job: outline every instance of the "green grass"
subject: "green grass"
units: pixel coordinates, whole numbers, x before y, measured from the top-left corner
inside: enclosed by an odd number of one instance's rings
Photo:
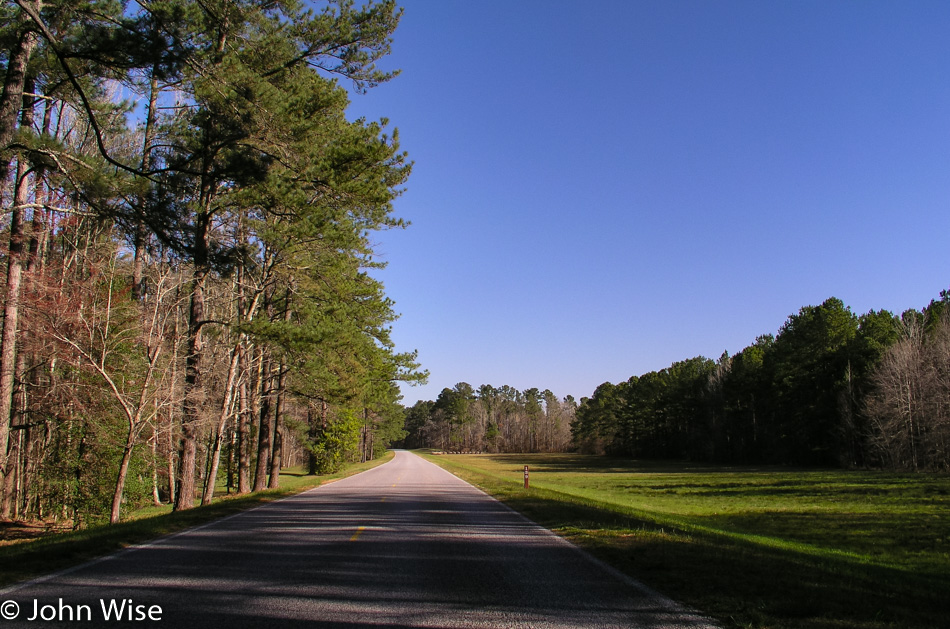
[[[239,496],[217,496],[211,504],[180,512],[171,512],[171,506],[147,507],[131,513],[127,519],[115,525],[103,525],[70,532],[50,534],[33,540],[13,542],[0,546],[0,586],[6,585],[72,566],[129,546],[145,542],[252,508],[374,467],[392,459],[394,452],[388,452],[384,457],[366,463],[351,465],[339,473],[319,476],[310,476],[295,468],[281,471],[280,488]]]
[[[677,599],[718,618],[727,627],[827,629],[915,629],[948,627],[950,582],[950,477],[943,475],[907,475],[866,472],[688,465],[683,463],[632,462],[576,455],[454,455],[428,457],[631,575]],[[531,490],[523,490],[523,465],[530,465]]]

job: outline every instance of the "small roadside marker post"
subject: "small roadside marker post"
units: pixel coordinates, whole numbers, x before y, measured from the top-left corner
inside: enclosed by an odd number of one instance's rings
[[[529,466],[525,464],[524,469],[524,488],[527,489],[529,488]]]

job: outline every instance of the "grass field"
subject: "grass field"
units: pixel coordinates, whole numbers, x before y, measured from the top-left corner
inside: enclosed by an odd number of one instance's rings
[[[362,464],[352,464],[339,473],[319,476],[308,475],[298,469],[286,469],[281,471],[280,488],[239,496],[217,496],[211,504],[181,512],[173,513],[170,506],[147,507],[134,512],[125,520],[115,525],[103,525],[75,531],[56,533],[30,539],[22,539],[0,542],[0,586],[6,585],[75,565],[126,547],[151,540],[223,517],[357,473],[391,460],[394,456],[392,451],[382,458]]]
[[[428,457],[617,567],[661,591],[719,619],[726,627],[829,629],[920,629],[950,626],[950,476],[904,475],[867,472],[706,466],[677,463],[638,462],[566,454],[560,455],[445,455]],[[529,465],[531,489],[523,490],[523,465]]]

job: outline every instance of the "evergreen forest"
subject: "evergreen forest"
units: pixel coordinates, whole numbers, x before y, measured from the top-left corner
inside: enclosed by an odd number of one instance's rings
[[[117,522],[128,510],[154,501],[182,510],[210,501],[217,484],[239,494],[276,486],[280,467],[304,464],[312,473],[332,471],[349,461],[373,458],[404,433],[397,382],[425,380],[414,353],[398,353],[389,337],[394,308],[372,271],[382,265],[374,256],[373,233],[405,226],[392,209],[412,166],[386,122],[346,118],[349,100],[394,77],[375,65],[387,53],[402,11],[390,0],[355,7],[350,0],[321,3],[318,10],[295,0],[140,0],[14,0],[0,4],[0,157],[2,200],[3,329],[0,356],[0,492],[3,518],[35,519],[79,527],[100,521]]]
[[[717,361],[702,356],[679,361],[662,370],[635,376],[618,384],[606,382],[577,404],[570,396],[561,401],[549,391],[483,386],[476,391],[465,382],[443,391],[436,401],[420,401],[406,411],[407,444],[451,451],[528,452],[574,451],[634,458],[726,463],[873,468],[907,471],[950,471],[950,290],[921,310],[907,310],[898,316],[882,309],[857,316],[840,299],[832,298],[790,316],[775,335],[763,335],[735,355],[724,353]]]
[[[945,291],[921,311],[909,309],[898,316],[882,309],[857,316],[836,297],[803,309],[788,318],[776,335],[764,335],[734,356],[724,353],[717,362],[701,356],[678,362],[665,369],[637,376],[619,384],[605,383],[580,404],[573,429],[574,443],[581,451],[614,453],[625,456],[733,463],[762,463],[944,472],[950,468],[950,295]]]

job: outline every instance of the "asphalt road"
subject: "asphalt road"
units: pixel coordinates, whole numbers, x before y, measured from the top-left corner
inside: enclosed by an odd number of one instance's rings
[[[0,627],[146,626],[183,628],[356,627],[640,627],[654,629],[711,627],[707,621],[613,570],[442,469],[410,453],[400,451],[393,461],[358,475],[60,573],[0,591]],[[124,601],[123,623],[114,619]]]

